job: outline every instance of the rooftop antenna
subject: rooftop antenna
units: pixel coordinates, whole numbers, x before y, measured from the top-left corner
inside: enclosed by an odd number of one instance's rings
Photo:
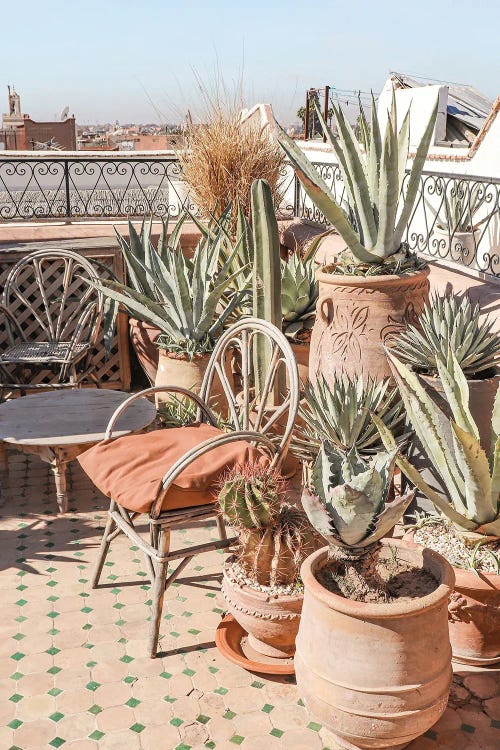
[[[60,118],[61,121],[63,121],[67,119],[69,112],[69,106],[65,106],[61,113]]]

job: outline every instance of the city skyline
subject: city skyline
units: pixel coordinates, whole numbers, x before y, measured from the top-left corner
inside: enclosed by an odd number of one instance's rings
[[[127,123],[180,123],[189,109],[195,117],[203,116],[203,89],[211,93],[223,82],[232,99],[241,91],[246,106],[262,100],[270,102],[282,123],[292,122],[308,87],[328,85],[341,89],[379,92],[391,69],[475,86],[493,100],[500,92],[497,35],[500,11],[494,0],[484,0],[477,9],[471,25],[469,2],[445,0],[438,5],[425,0],[404,20],[401,3],[384,0],[375,6],[364,1],[349,9],[335,1],[310,11],[297,1],[266,3],[256,0],[248,8],[223,0],[206,4],[189,0],[182,5],[154,0],[138,5],[129,1],[101,3],[91,0],[82,8],[51,0],[40,17],[40,5],[28,0],[23,8],[32,22],[23,29],[22,47],[16,34],[5,35],[0,46],[0,68],[4,84],[14,84],[23,101],[23,109],[37,120],[54,119],[67,104],[80,125],[114,122]]]

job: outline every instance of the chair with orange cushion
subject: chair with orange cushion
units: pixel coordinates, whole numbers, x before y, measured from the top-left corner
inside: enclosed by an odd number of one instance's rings
[[[193,556],[201,552],[226,548],[236,540],[227,538],[223,520],[218,513],[215,490],[219,480],[231,466],[266,456],[271,466],[279,467],[287,454],[299,403],[299,382],[296,363],[291,347],[284,335],[275,326],[256,318],[247,318],[233,325],[219,340],[209,361],[199,396],[186,389],[175,386],[157,386],[133,395],[116,410],[108,424],[105,440],[78,457],[82,467],[100,490],[111,499],[106,526],[92,579],[92,587],[97,586],[111,541],[122,532],[144,553],[152,588],[152,612],[148,650],[151,657],[156,656],[164,594]],[[136,398],[163,391],[192,399],[197,407],[196,423],[112,440],[113,429],[119,417]],[[187,523],[216,517],[220,539],[177,550],[170,550],[170,531]],[[252,349],[258,336],[267,339],[270,365],[260,389],[260,400],[255,399]],[[208,405],[216,376],[225,394],[224,410],[229,427],[227,431],[218,430],[216,418]],[[230,381],[226,365],[230,352],[239,357],[240,372],[238,389]],[[144,514],[148,516],[150,533],[148,542],[139,534],[134,525],[136,518]],[[176,569],[167,577],[168,563],[180,560]]]

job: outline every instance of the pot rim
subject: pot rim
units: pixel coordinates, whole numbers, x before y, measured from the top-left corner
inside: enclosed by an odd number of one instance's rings
[[[448,599],[454,588],[455,578],[454,571],[451,565],[444,557],[437,553],[407,540],[399,539],[382,539],[379,543],[383,546],[396,546],[407,550],[423,554],[434,561],[441,570],[441,580],[435,590],[425,596],[403,602],[381,603],[369,603],[352,600],[330,591],[321,585],[314,574],[315,570],[327,557],[329,547],[327,546],[311,554],[303,563],[301,569],[301,576],[305,590],[330,608],[347,615],[361,619],[386,619],[404,617],[441,605],[443,601]]]
[[[487,378],[466,378],[467,384],[482,383],[486,383],[493,382],[500,379],[500,368],[496,366],[495,370],[495,374]],[[436,383],[440,383],[440,379],[438,375],[431,375],[417,372],[413,370],[418,377],[430,382],[432,384]]]
[[[319,282],[336,286],[357,286],[366,287],[397,286],[414,283],[416,278],[423,277],[427,278],[430,273],[430,268],[427,264],[425,267],[403,274],[390,274],[374,276],[365,276],[347,275],[323,272],[322,267],[315,270],[316,278]]]
[[[160,357],[164,356],[171,360],[176,361],[195,363],[207,360],[211,357],[212,352],[196,353],[191,360],[187,354],[188,353],[180,352],[173,352],[168,350],[163,347],[157,347]]]
[[[157,331],[162,332],[160,328],[159,327],[142,320],[133,317],[129,317],[129,325],[132,326],[138,326]]]
[[[232,564],[228,561],[223,565],[223,575],[225,580],[232,589],[239,590],[246,596],[264,604],[281,603],[294,603],[302,600],[304,595],[302,591],[294,594],[272,594],[260,591],[247,584],[241,584],[234,578],[228,575],[228,571]]]

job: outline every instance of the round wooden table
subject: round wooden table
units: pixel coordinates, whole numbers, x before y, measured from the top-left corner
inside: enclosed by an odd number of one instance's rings
[[[27,453],[35,454],[50,464],[55,478],[57,501],[60,513],[66,513],[68,505],[66,482],[66,464],[91,446],[104,439],[107,425],[113,413],[131,394],[119,391],[91,388],[54,391],[12,399],[0,405],[0,442],[4,472],[8,474],[6,442]],[[118,420],[113,433],[113,438],[143,429],[155,419],[156,406],[144,397],[134,401]]]

